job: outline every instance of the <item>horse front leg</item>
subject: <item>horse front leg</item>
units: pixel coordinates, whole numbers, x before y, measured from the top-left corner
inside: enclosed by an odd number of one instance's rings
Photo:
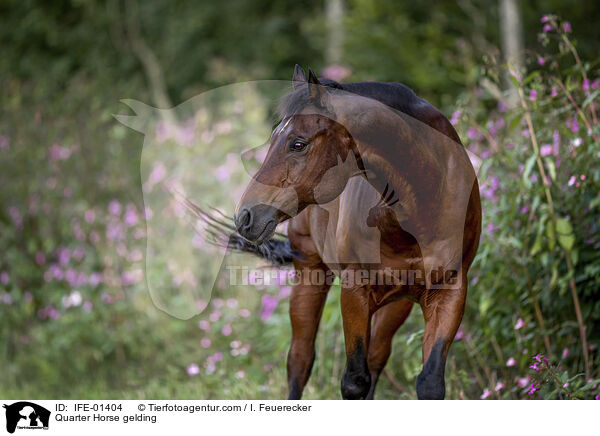
[[[423,369],[417,378],[417,393],[418,399],[445,399],[445,365],[448,352],[459,326],[464,312],[466,293],[466,287],[459,289],[452,289],[428,290],[420,302],[425,320],[425,329],[423,343]]]
[[[341,391],[343,399],[366,399],[371,386],[371,377],[368,366],[367,357],[370,335],[370,322],[372,314],[372,309],[370,305],[370,299],[366,288],[359,288],[349,289],[342,287],[341,294],[341,303],[347,362],[341,384]]]
[[[397,300],[386,305],[375,312],[373,316],[371,338],[368,350],[368,365],[371,377],[371,386],[366,399],[373,399],[376,385],[380,374],[384,368],[387,362],[391,352],[391,346],[393,337],[397,330],[405,321],[409,315],[414,302],[407,300]]]
[[[328,282],[320,284],[301,284],[294,286],[290,298],[289,312],[292,330],[292,341],[288,355],[287,368],[289,395],[288,399],[297,400],[301,398],[303,390],[310,376],[315,356],[315,339],[329,288]],[[310,275],[312,271],[320,270],[325,275],[326,271],[324,266],[320,267],[304,268],[303,273]]]

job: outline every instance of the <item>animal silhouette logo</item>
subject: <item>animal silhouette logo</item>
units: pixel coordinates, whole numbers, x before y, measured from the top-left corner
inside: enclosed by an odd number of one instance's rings
[[[177,318],[188,319],[206,310],[214,292],[226,286],[225,270],[230,251],[250,251],[277,264],[293,254],[287,238],[278,232],[275,220],[254,228],[260,232],[252,243],[240,236],[232,219],[248,186],[252,185],[252,195],[246,195],[243,202],[245,209],[277,210],[279,214],[291,217],[299,215],[301,204],[296,187],[280,183],[281,179],[266,180],[258,172],[268,158],[272,138],[294,127],[290,117],[283,117],[277,107],[289,92],[289,81],[258,81],[227,85],[198,95],[171,109],[157,109],[135,100],[122,100],[136,115],[114,115],[121,124],[145,135],[140,164],[140,179],[145,209],[146,233],[145,274],[147,288],[156,307]],[[339,90],[329,96],[332,109],[303,108],[302,115],[319,115],[344,129],[349,137],[356,139],[356,153],[344,153],[311,187],[311,201],[329,215],[328,225],[319,238],[320,255],[333,271],[338,264],[378,265],[381,261],[381,234],[376,224],[383,216],[395,221],[418,241],[424,262],[424,276],[429,288],[448,287],[449,283],[435,279],[442,272],[458,271],[460,267],[465,217],[472,187],[476,180],[477,158],[451,138],[422,122],[375,100]],[[421,160],[431,163],[429,177],[414,177],[410,183],[403,178],[382,181],[390,184],[382,195],[370,184],[388,163],[377,158],[363,142],[388,150],[409,150]],[[414,158],[392,160],[402,175],[417,167]],[[270,159],[275,173],[284,160]],[[250,227],[251,218],[247,213],[245,222]],[[332,197],[332,189],[342,194]],[[296,176],[288,175],[286,184]],[[241,262],[232,255],[232,262]],[[461,286],[458,280],[452,286]]]
[[[21,401],[8,405],[2,405],[6,410],[6,428],[9,433],[14,433],[17,428],[22,429],[48,429],[51,412],[45,408],[32,402]]]

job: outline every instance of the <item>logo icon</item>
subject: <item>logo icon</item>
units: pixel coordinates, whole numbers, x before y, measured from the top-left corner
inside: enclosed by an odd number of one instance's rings
[[[6,428],[9,433],[14,433],[16,429],[48,429],[50,416],[51,412],[43,407],[31,402],[22,401],[7,405],[2,405],[6,410]]]

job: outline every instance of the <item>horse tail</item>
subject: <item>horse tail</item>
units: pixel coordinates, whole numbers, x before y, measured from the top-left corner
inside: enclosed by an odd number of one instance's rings
[[[184,206],[191,215],[204,223],[207,242],[234,251],[248,253],[255,255],[262,258],[275,266],[283,266],[291,263],[293,259],[301,257],[299,253],[291,248],[289,238],[281,233],[275,233],[271,239],[264,242],[260,245],[248,241],[239,235],[233,223],[233,219],[216,209],[211,208],[210,212],[203,209],[184,195],[167,188],[170,193]]]

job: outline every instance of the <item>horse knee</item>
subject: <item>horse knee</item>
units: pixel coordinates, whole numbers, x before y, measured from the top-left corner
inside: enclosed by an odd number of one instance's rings
[[[343,399],[354,400],[366,398],[370,391],[371,385],[371,376],[368,371],[360,372],[355,372],[346,370],[342,378],[341,389]]]

